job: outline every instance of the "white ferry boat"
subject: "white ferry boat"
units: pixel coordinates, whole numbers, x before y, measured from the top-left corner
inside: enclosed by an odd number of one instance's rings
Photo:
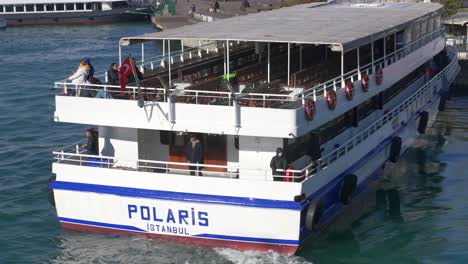
[[[61,81],[54,83],[57,91],[54,121],[97,126],[100,152],[87,155],[80,142],[54,151],[53,175],[48,194],[63,228],[82,231],[141,234],[150,237],[171,239],[195,244],[235,248],[241,250],[275,251],[292,254],[331,222],[398,163],[399,156],[433,123],[438,111],[444,109],[449,87],[459,72],[456,52],[446,45],[444,30],[441,26],[442,5],[433,3],[337,4],[316,3],[296,6],[133,37],[123,37],[119,43],[120,61],[128,46],[144,49],[145,43],[159,42],[164,51],[160,58],[136,62],[145,77],[138,84],[128,84],[122,95],[119,86],[110,84],[82,85]],[[195,134],[204,153],[200,162],[188,163],[187,151],[192,153],[190,139]],[[282,147],[287,164],[272,171],[270,163],[278,147]],[[170,49],[180,43],[181,50]],[[185,43],[200,43],[189,48]]]
[[[0,19],[5,19],[8,26],[54,25],[67,24],[93,24],[117,22],[138,21],[148,20],[149,16],[142,13],[130,12],[136,10],[130,8],[127,0],[101,0],[97,1],[93,0],[0,0]]]

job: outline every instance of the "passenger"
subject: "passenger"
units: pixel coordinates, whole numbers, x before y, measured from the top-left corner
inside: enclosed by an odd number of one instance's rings
[[[220,8],[219,3],[217,0],[215,0],[214,5],[214,12],[217,12],[219,9]]]
[[[190,14],[194,14],[196,10],[196,5],[193,3],[191,6],[189,13]]]
[[[95,76],[94,75],[94,68],[90,61],[91,60],[87,57],[84,57],[83,60],[84,61],[89,65],[90,69],[88,73],[88,75],[86,79],[87,80],[91,77]]]
[[[86,144],[82,145],[84,146],[82,147],[86,149],[86,154],[89,155],[99,155],[98,138],[98,133],[95,129],[91,128],[86,131],[86,136],[88,140]]]
[[[276,150],[276,155],[271,159],[270,166],[271,170],[272,168],[272,172],[274,179],[274,181],[284,181],[285,172],[287,168],[287,161],[283,154],[283,149],[279,147]],[[283,172],[276,171],[279,169],[283,170]]]
[[[108,83],[110,85],[119,85],[119,77],[118,66],[116,63],[112,63],[110,66],[109,70],[107,71]]]
[[[201,143],[196,137],[197,136],[191,136],[190,141],[187,145],[186,148],[186,158],[188,163],[195,164],[202,164],[203,162],[203,149]],[[201,169],[203,168],[199,166],[195,166],[191,165],[190,167],[189,165],[190,175],[195,175],[195,171],[198,171],[198,176],[202,176]]]
[[[89,65],[84,61],[81,61],[79,66],[77,70],[74,73],[74,74],[67,78],[66,81],[70,81],[74,84],[83,84],[87,82],[87,79],[88,73],[90,69]],[[76,95],[79,96],[80,96],[80,86],[76,86]]]

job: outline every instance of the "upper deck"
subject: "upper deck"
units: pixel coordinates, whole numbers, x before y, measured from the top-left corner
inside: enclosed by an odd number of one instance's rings
[[[290,138],[296,137],[316,128],[374,97],[429,60],[444,48],[443,30],[440,26],[440,4],[399,3],[380,6],[367,5],[363,7],[349,4],[317,4],[301,5],[253,15],[238,17],[140,36],[123,38],[120,42],[121,54],[128,45],[141,45],[141,61],[137,63],[144,74],[140,87],[130,83],[122,98],[118,86],[105,84],[97,85],[81,85],[64,82],[56,82],[55,87],[63,92],[72,91],[72,96],[56,96],[55,121],[136,128],[222,134]],[[162,55],[151,59],[145,58],[144,46],[148,42],[157,42],[163,49]],[[314,103],[316,113],[312,121],[306,120],[304,113],[305,103],[311,99]],[[331,110],[327,107],[327,95],[336,92],[337,106]],[[80,91],[90,91],[101,94],[100,98],[79,97]],[[346,96],[345,85],[351,83],[355,88],[351,100]],[[222,77],[236,74],[236,84],[228,84]],[[384,76],[381,84],[376,82],[376,73],[380,68]],[[368,91],[362,90],[362,78],[368,78]],[[137,103],[139,99],[144,101],[141,109]],[[171,43],[173,47],[180,43],[180,48],[171,50]],[[164,82],[171,83],[172,87],[164,87]],[[105,75],[97,77],[108,80]]]

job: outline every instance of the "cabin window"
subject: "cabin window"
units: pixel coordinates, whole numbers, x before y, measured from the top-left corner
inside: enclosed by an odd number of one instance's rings
[[[170,132],[168,131],[160,131],[160,143],[163,145],[169,145],[170,141]]]
[[[86,10],[92,10],[93,8],[92,7],[92,3],[86,3]]]
[[[421,29],[420,35],[421,33],[421,37],[426,36],[427,32],[427,20],[423,20],[421,23],[421,27],[420,31]]]
[[[125,1],[120,1],[116,2],[112,2],[112,5],[111,5],[113,9],[116,8],[126,8],[128,7],[128,3]]]
[[[56,4],[56,10],[59,11],[63,11],[65,9],[65,5],[63,4]]]
[[[24,5],[17,5],[15,6],[16,12],[24,12]]]
[[[76,10],[84,10],[84,4],[82,3],[76,3]]]
[[[12,5],[6,5],[5,8],[5,12],[14,12],[14,6]]]
[[[239,150],[239,136],[234,136],[234,143],[235,149]]]
[[[39,4],[37,5],[36,6],[36,11],[44,11],[44,5]]]
[[[75,9],[74,6],[74,4],[73,3],[69,3],[65,5],[66,9],[66,10],[71,11]]]
[[[439,15],[435,17],[434,22],[434,30],[438,30],[440,27],[440,15]]]
[[[429,18],[427,21],[427,31],[428,33],[432,33],[433,31],[433,18]]]
[[[29,12],[34,12],[34,5],[28,4],[30,5],[26,5],[26,11]]]
[[[174,142],[174,146],[177,147],[184,147],[185,145],[185,135],[183,134],[181,135],[175,134],[173,142]]]
[[[54,11],[55,10],[54,5],[55,4],[46,4],[46,11]]]
[[[2,5],[0,5],[0,13],[3,13],[4,11],[4,6]]]
[[[95,3],[95,9],[101,11],[102,9],[102,3],[98,2],[100,3]]]

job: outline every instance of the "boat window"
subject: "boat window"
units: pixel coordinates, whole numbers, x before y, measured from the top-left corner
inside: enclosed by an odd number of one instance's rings
[[[118,1],[116,2],[112,2],[112,6],[113,10],[115,8],[127,8],[128,6],[128,5],[127,1]]]
[[[102,9],[102,3],[95,3],[95,10],[101,11]]]
[[[27,5],[26,6],[26,11],[29,12],[34,12],[34,5],[30,4],[29,4]]]
[[[160,131],[160,143],[163,145],[169,145],[170,139],[170,132],[168,131]]]
[[[6,5],[5,8],[5,12],[13,12],[14,10],[13,5]]]
[[[234,145],[237,150],[239,150],[239,136],[234,136]]]
[[[17,5],[15,6],[16,8],[16,12],[24,12],[24,5]]]
[[[56,4],[56,10],[59,11],[63,11],[65,7],[65,5],[63,4]]]
[[[86,3],[86,10],[92,10],[93,8],[92,7],[92,3]]]
[[[184,147],[185,145],[185,135],[181,134],[183,135],[178,135],[176,134],[174,138],[174,146],[177,147]]]
[[[210,135],[206,137],[206,143],[205,145],[210,147],[210,149],[224,149],[226,145],[226,136],[222,135]]]
[[[45,5],[40,4],[36,5],[36,11],[44,11],[44,6]]]
[[[426,35],[427,34],[426,30],[427,32],[427,20],[423,20],[422,22],[421,20],[421,26],[420,31],[421,37]]]
[[[46,4],[46,11],[54,11],[54,4]]]
[[[66,4],[65,8],[66,6],[66,10],[70,10],[68,11],[73,10],[74,10],[74,4],[73,3],[70,3]]]
[[[4,12],[4,6],[2,5],[0,5],[0,13]]]
[[[84,4],[82,3],[76,3],[76,10],[84,10]]]

